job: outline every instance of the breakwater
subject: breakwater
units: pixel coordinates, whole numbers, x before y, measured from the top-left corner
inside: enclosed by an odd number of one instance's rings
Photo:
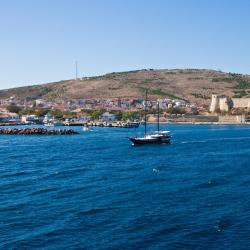
[[[0,128],[0,135],[72,135],[77,134],[79,133],[71,129],[62,129],[54,130],[56,129],[51,130],[43,128],[4,128]]]

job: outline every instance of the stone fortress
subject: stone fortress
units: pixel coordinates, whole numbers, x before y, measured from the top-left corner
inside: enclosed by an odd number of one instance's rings
[[[227,112],[234,108],[235,109],[239,108],[240,109],[250,109],[250,98],[231,98],[227,96],[221,95],[212,95],[212,98],[210,108],[210,112],[214,113],[215,112]]]

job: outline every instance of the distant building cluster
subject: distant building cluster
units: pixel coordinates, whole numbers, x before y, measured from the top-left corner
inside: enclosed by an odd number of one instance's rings
[[[210,112],[214,113],[215,112],[228,112],[232,109],[250,109],[250,98],[231,98],[227,96],[223,95],[212,95],[211,103],[210,108]]]
[[[20,108],[21,109],[33,110],[42,109],[66,111],[73,112],[77,114],[81,117],[83,112],[89,113],[87,111],[99,110],[103,110],[107,111],[100,117],[104,120],[108,120],[110,121],[115,119],[114,114],[119,111],[122,112],[128,111],[133,112],[144,110],[145,104],[145,100],[142,98],[133,99],[133,98],[102,99],[80,99],[62,100],[58,100],[53,102],[42,99],[30,100],[19,100],[13,96],[7,99],[0,99],[0,117],[0,121],[8,122],[12,121],[26,123],[39,123],[42,121],[32,114],[19,116],[15,113],[8,112],[7,107],[12,105]],[[194,113],[200,111],[203,107],[197,107],[196,104],[189,103],[183,100],[177,99],[172,99],[164,98],[156,100],[147,100],[147,109],[157,109],[157,103],[159,103],[159,108],[165,111],[169,109],[176,109],[176,108],[185,110],[188,113]]]
[[[115,110],[119,110],[124,111],[133,109],[134,110],[139,110],[144,108],[144,99],[140,98],[136,99],[125,98],[109,99],[82,99],[62,100],[53,102],[41,99],[38,99],[30,101],[21,101],[14,98],[16,97],[12,97],[7,99],[0,99],[0,106],[16,105],[28,108],[40,108],[57,109],[67,111],[65,110],[86,109],[98,109]],[[148,108],[156,108],[158,102],[161,109],[165,109],[173,107],[184,108],[197,106],[195,104],[191,104],[183,100],[175,99],[175,100],[164,98],[165,99],[152,100],[148,100],[147,104]]]
[[[15,113],[9,112],[6,108],[0,107],[0,122],[14,122],[19,121],[19,115]]]

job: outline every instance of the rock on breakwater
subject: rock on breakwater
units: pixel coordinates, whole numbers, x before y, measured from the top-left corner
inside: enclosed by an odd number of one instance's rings
[[[56,129],[51,130],[43,128],[4,128],[0,128],[0,135],[70,135],[77,134],[79,133],[71,129],[64,129],[54,130]]]

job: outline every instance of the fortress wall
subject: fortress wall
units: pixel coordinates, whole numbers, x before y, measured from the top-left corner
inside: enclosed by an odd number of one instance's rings
[[[250,108],[250,98],[232,98],[233,106],[235,108]]]
[[[244,123],[245,121],[245,116],[237,115],[238,116],[228,115],[226,116],[219,116],[219,122],[224,123]]]
[[[218,122],[218,116],[214,116],[200,115],[186,115],[188,116],[173,118],[174,122],[189,122],[193,123],[198,122]]]
[[[212,95],[211,103],[210,108],[210,112],[214,113],[217,110],[224,111],[228,112],[231,108],[250,108],[250,98],[231,98],[224,96]]]

